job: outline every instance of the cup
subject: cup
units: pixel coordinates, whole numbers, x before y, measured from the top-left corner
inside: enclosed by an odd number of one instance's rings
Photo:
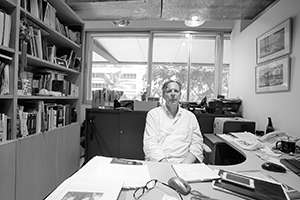
[[[296,142],[294,141],[286,141],[283,140],[276,142],[276,149],[278,149],[283,152],[286,153],[295,153]]]

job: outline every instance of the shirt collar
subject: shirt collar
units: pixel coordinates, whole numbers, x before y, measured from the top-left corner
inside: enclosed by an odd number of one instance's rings
[[[169,117],[173,118],[172,114],[170,113],[166,106],[166,104],[165,104],[162,106],[164,110]],[[182,109],[184,109],[179,106],[178,111],[175,116],[174,118],[179,118],[182,114]]]

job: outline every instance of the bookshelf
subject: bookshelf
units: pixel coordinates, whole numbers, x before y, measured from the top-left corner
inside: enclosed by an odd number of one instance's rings
[[[0,0],[0,21],[2,15],[9,15],[11,28],[5,42],[0,35],[0,66],[3,62],[9,73],[1,74],[1,66],[0,70],[0,114],[4,114],[10,123],[10,130],[6,130],[6,138],[1,137],[2,125],[0,121],[0,175],[6,182],[0,186],[1,198],[14,200],[25,199],[43,199],[57,186],[79,168],[80,150],[80,122],[72,117],[71,109],[77,110],[77,119],[80,115],[80,108],[82,96],[80,90],[83,84],[82,68],[83,54],[84,23],[63,0]],[[36,110],[29,110],[35,114],[30,116],[30,122],[22,123],[27,130],[35,130],[35,132],[21,132],[20,128],[21,120],[20,107],[27,109],[29,102],[37,105]],[[45,129],[36,127],[37,116],[43,116],[43,125],[50,123],[48,119],[50,115],[45,105],[55,104],[52,127]],[[20,27],[24,23],[27,28],[31,27],[30,38],[27,42],[27,51],[23,51],[21,41],[22,37]],[[55,116],[59,114],[63,108],[68,110],[63,112],[63,122],[56,120]],[[56,48],[51,61],[49,51],[51,46]],[[45,69],[52,72],[45,75],[38,74]],[[57,80],[57,74],[64,74],[63,78]],[[7,26],[1,23],[0,32]],[[25,52],[27,62],[23,62]],[[41,89],[46,89],[46,93],[41,93]],[[9,83],[5,88],[2,83]],[[65,50],[69,52],[63,56]],[[27,64],[22,68],[22,63]],[[29,115],[25,114],[28,121]],[[32,87],[33,81],[36,87]]]

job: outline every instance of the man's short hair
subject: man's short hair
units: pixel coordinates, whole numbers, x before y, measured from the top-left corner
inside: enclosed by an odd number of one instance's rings
[[[168,84],[173,82],[178,84],[179,86],[179,90],[181,91],[182,86],[181,82],[180,82],[176,80],[169,80],[167,81],[163,84],[162,89],[163,93],[164,93],[168,86]]]

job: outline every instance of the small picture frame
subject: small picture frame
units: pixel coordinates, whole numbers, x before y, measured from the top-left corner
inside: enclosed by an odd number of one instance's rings
[[[67,61],[63,59],[56,57],[55,59],[55,63],[59,65],[67,68],[68,66]]]
[[[282,57],[263,64],[259,66],[257,66],[255,70],[256,78],[256,93],[276,92],[283,91],[288,91],[290,88],[290,56],[288,55],[283,57]]]
[[[259,64],[285,55],[291,53],[291,24],[293,19],[289,18],[275,27],[270,30],[257,38],[256,42],[256,46],[257,64]]]

